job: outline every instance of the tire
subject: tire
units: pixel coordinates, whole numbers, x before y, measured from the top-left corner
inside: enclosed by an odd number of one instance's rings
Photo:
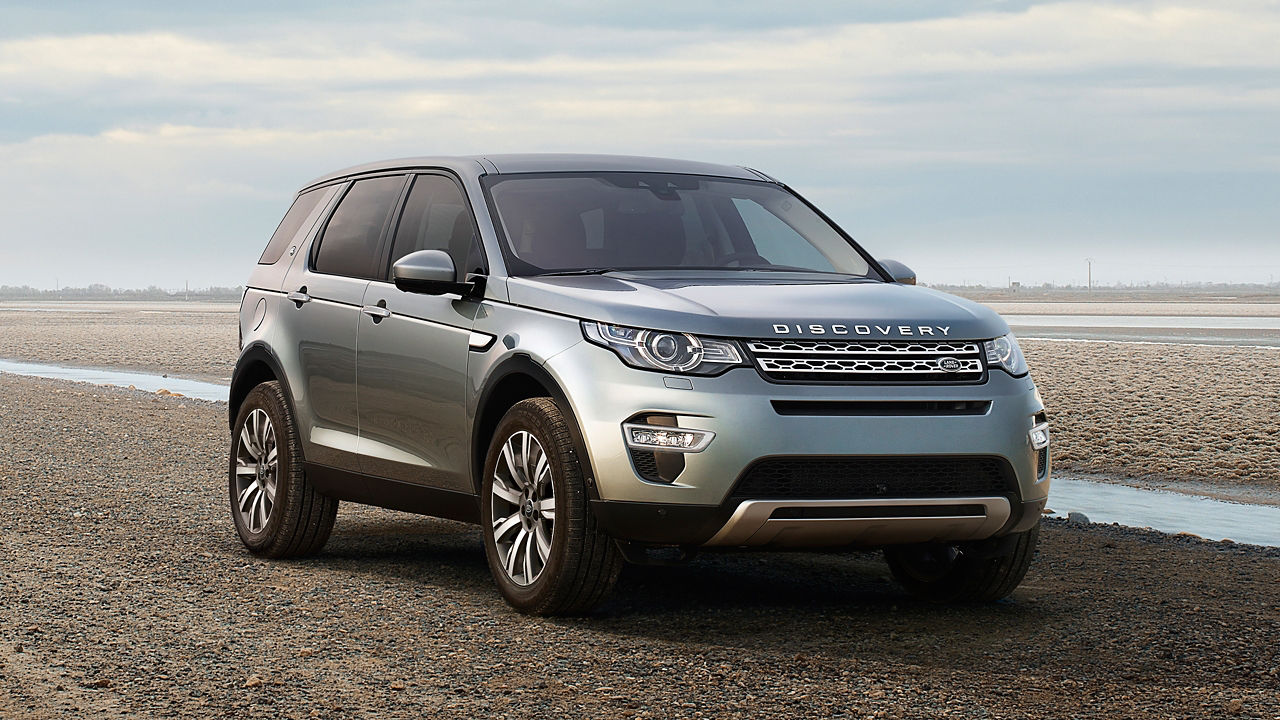
[[[229,471],[229,494],[231,515],[241,541],[254,554],[272,558],[300,557],[317,553],[326,543],[335,521],[339,501],[318,493],[306,479],[303,469],[303,455],[292,410],[280,384],[274,381],[258,385],[248,394],[238,413],[231,439]]]
[[[572,615],[585,613],[595,607],[614,587],[623,561],[614,541],[599,530],[588,504],[582,465],[563,413],[551,398],[533,398],[516,403],[500,421],[491,440],[484,467],[481,497],[482,528],[489,567],[501,594],[512,607],[523,613],[535,615]]]
[[[912,594],[930,601],[956,603],[996,601],[1009,595],[1020,583],[1030,567],[1038,542],[1039,524],[1013,537],[1012,552],[991,557],[985,552],[992,543],[968,546],[926,545],[891,547],[885,549],[885,557],[894,576],[903,587]]]

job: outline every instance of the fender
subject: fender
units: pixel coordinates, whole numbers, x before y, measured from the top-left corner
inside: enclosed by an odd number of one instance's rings
[[[255,364],[261,363],[267,366],[280,384],[291,407],[296,411],[291,390],[282,365],[272,349],[263,341],[255,341],[243,350],[233,372],[228,401],[228,417],[229,427],[234,428],[235,419],[246,395],[263,379],[259,376],[247,370]]]
[[[516,353],[496,364],[485,379],[473,411],[472,442],[473,485],[478,496],[481,489],[484,460],[488,451],[483,424],[486,419],[481,413],[492,399],[494,392],[507,377],[519,374],[531,377],[556,404],[564,416],[577,454],[582,461],[583,471],[586,478],[589,499],[598,499],[598,492],[595,485],[593,468],[586,447],[585,440],[566,394],[549,372],[525,353]],[[493,418],[495,427],[500,418]]]

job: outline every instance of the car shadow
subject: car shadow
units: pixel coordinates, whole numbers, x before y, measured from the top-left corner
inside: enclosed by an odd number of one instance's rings
[[[591,625],[595,630],[652,640],[700,643],[716,647],[794,652],[799,655],[816,652],[828,657],[890,660],[896,663],[969,669],[985,664],[981,658],[1020,656],[1026,645],[1042,635],[1047,622],[1065,609],[1041,602],[1037,592],[1017,592],[1009,599],[994,604],[942,605],[915,599],[894,582],[880,553],[846,551],[822,553],[723,553],[703,555],[689,565],[677,567],[628,567],[610,600],[595,618],[562,622]]]
[[[593,635],[602,633],[643,643],[660,641],[753,651],[778,651],[796,654],[819,653],[827,657],[891,660],[896,663],[975,670],[984,666],[996,669],[1013,657],[1026,655],[1027,645],[1046,641],[1045,629],[1057,616],[1074,614],[1069,601],[1046,602],[1049,592],[1035,588],[1017,591],[1010,600],[984,605],[939,605],[914,599],[895,583],[879,552],[711,552],[701,554],[689,564],[673,566],[626,566],[612,595],[594,612],[586,617],[540,620]],[[475,607],[490,608],[511,623],[524,621],[500,599],[490,577],[479,529],[460,523],[374,511],[341,518],[323,554],[297,562],[314,568],[422,583],[465,595]]]

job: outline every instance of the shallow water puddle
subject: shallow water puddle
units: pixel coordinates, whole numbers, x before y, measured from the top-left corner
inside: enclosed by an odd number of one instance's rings
[[[1234,503],[1198,496],[1089,481],[1076,478],[1055,476],[1051,484],[1048,507],[1054,511],[1053,517],[1066,517],[1069,512],[1083,512],[1093,523],[1113,523],[1133,527],[1146,527],[1168,533],[1186,532],[1211,540],[1230,539],[1237,542],[1261,545],[1280,546],[1280,507]]]
[[[128,371],[79,368],[0,360],[0,372],[18,375],[65,380],[123,387],[132,386],[139,390],[150,392],[165,390],[171,393],[197,399],[224,402],[228,399],[229,387],[225,385]]]

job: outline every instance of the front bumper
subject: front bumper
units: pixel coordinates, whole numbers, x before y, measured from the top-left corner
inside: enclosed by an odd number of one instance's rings
[[[546,366],[566,392],[583,434],[591,464],[596,516],[605,528],[619,538],[648,542],[738,544],[836,544],[822,538],[864,545],[1009,533],[1023,525],[1029,510],[1042,508],[1049,488],[1048,472],[1027,436],[1043,408],[1030,377],[1014,378],[994,369],[985,383],[974,385],[801,385],[769,383],[750,367],[734,369],[718,377],[678,377],[628,368],[608,350],[582,342],[551,358]],[[778,499],[730,497],[736,483],[753,463],[767,457],[823,457],[900,458],[924,456],[984,456],[1006,461],[1016,481],[1002,509],[987,496],[972,498],[986,509],[981,520],[954,514],[922,519],[919,508],[884,517],[799,517],[795,511],[763,513],[763,505],[739,512],[745,501]],[[647,413],[674,416],[679,426],[716,433],[704,451],[684,454],[684,468],[672,483],[651,482],[638,475],[624,439],[622,423]],[[874,402],[886,407],[905,402],[987,403],[981,414],[826,414],[821,408],[852,401]],[[860,502],[842,504],[893,508],[922,507],[917,492],[895,496],[892,488],[881,498],[825,498]],[[774,402],[812,403],[813,414],[780,414]],[[821,526],[844,525],[848,532],[810,532]],[[738,542],[753,522],[761,526]],[[810,500],[794,507],[820,507]],[[956,505],[957,498],[947,497],[944,504]],[[909,525],[925,530],[904,532]],[[740,528],[729,534],[727,524]]]

